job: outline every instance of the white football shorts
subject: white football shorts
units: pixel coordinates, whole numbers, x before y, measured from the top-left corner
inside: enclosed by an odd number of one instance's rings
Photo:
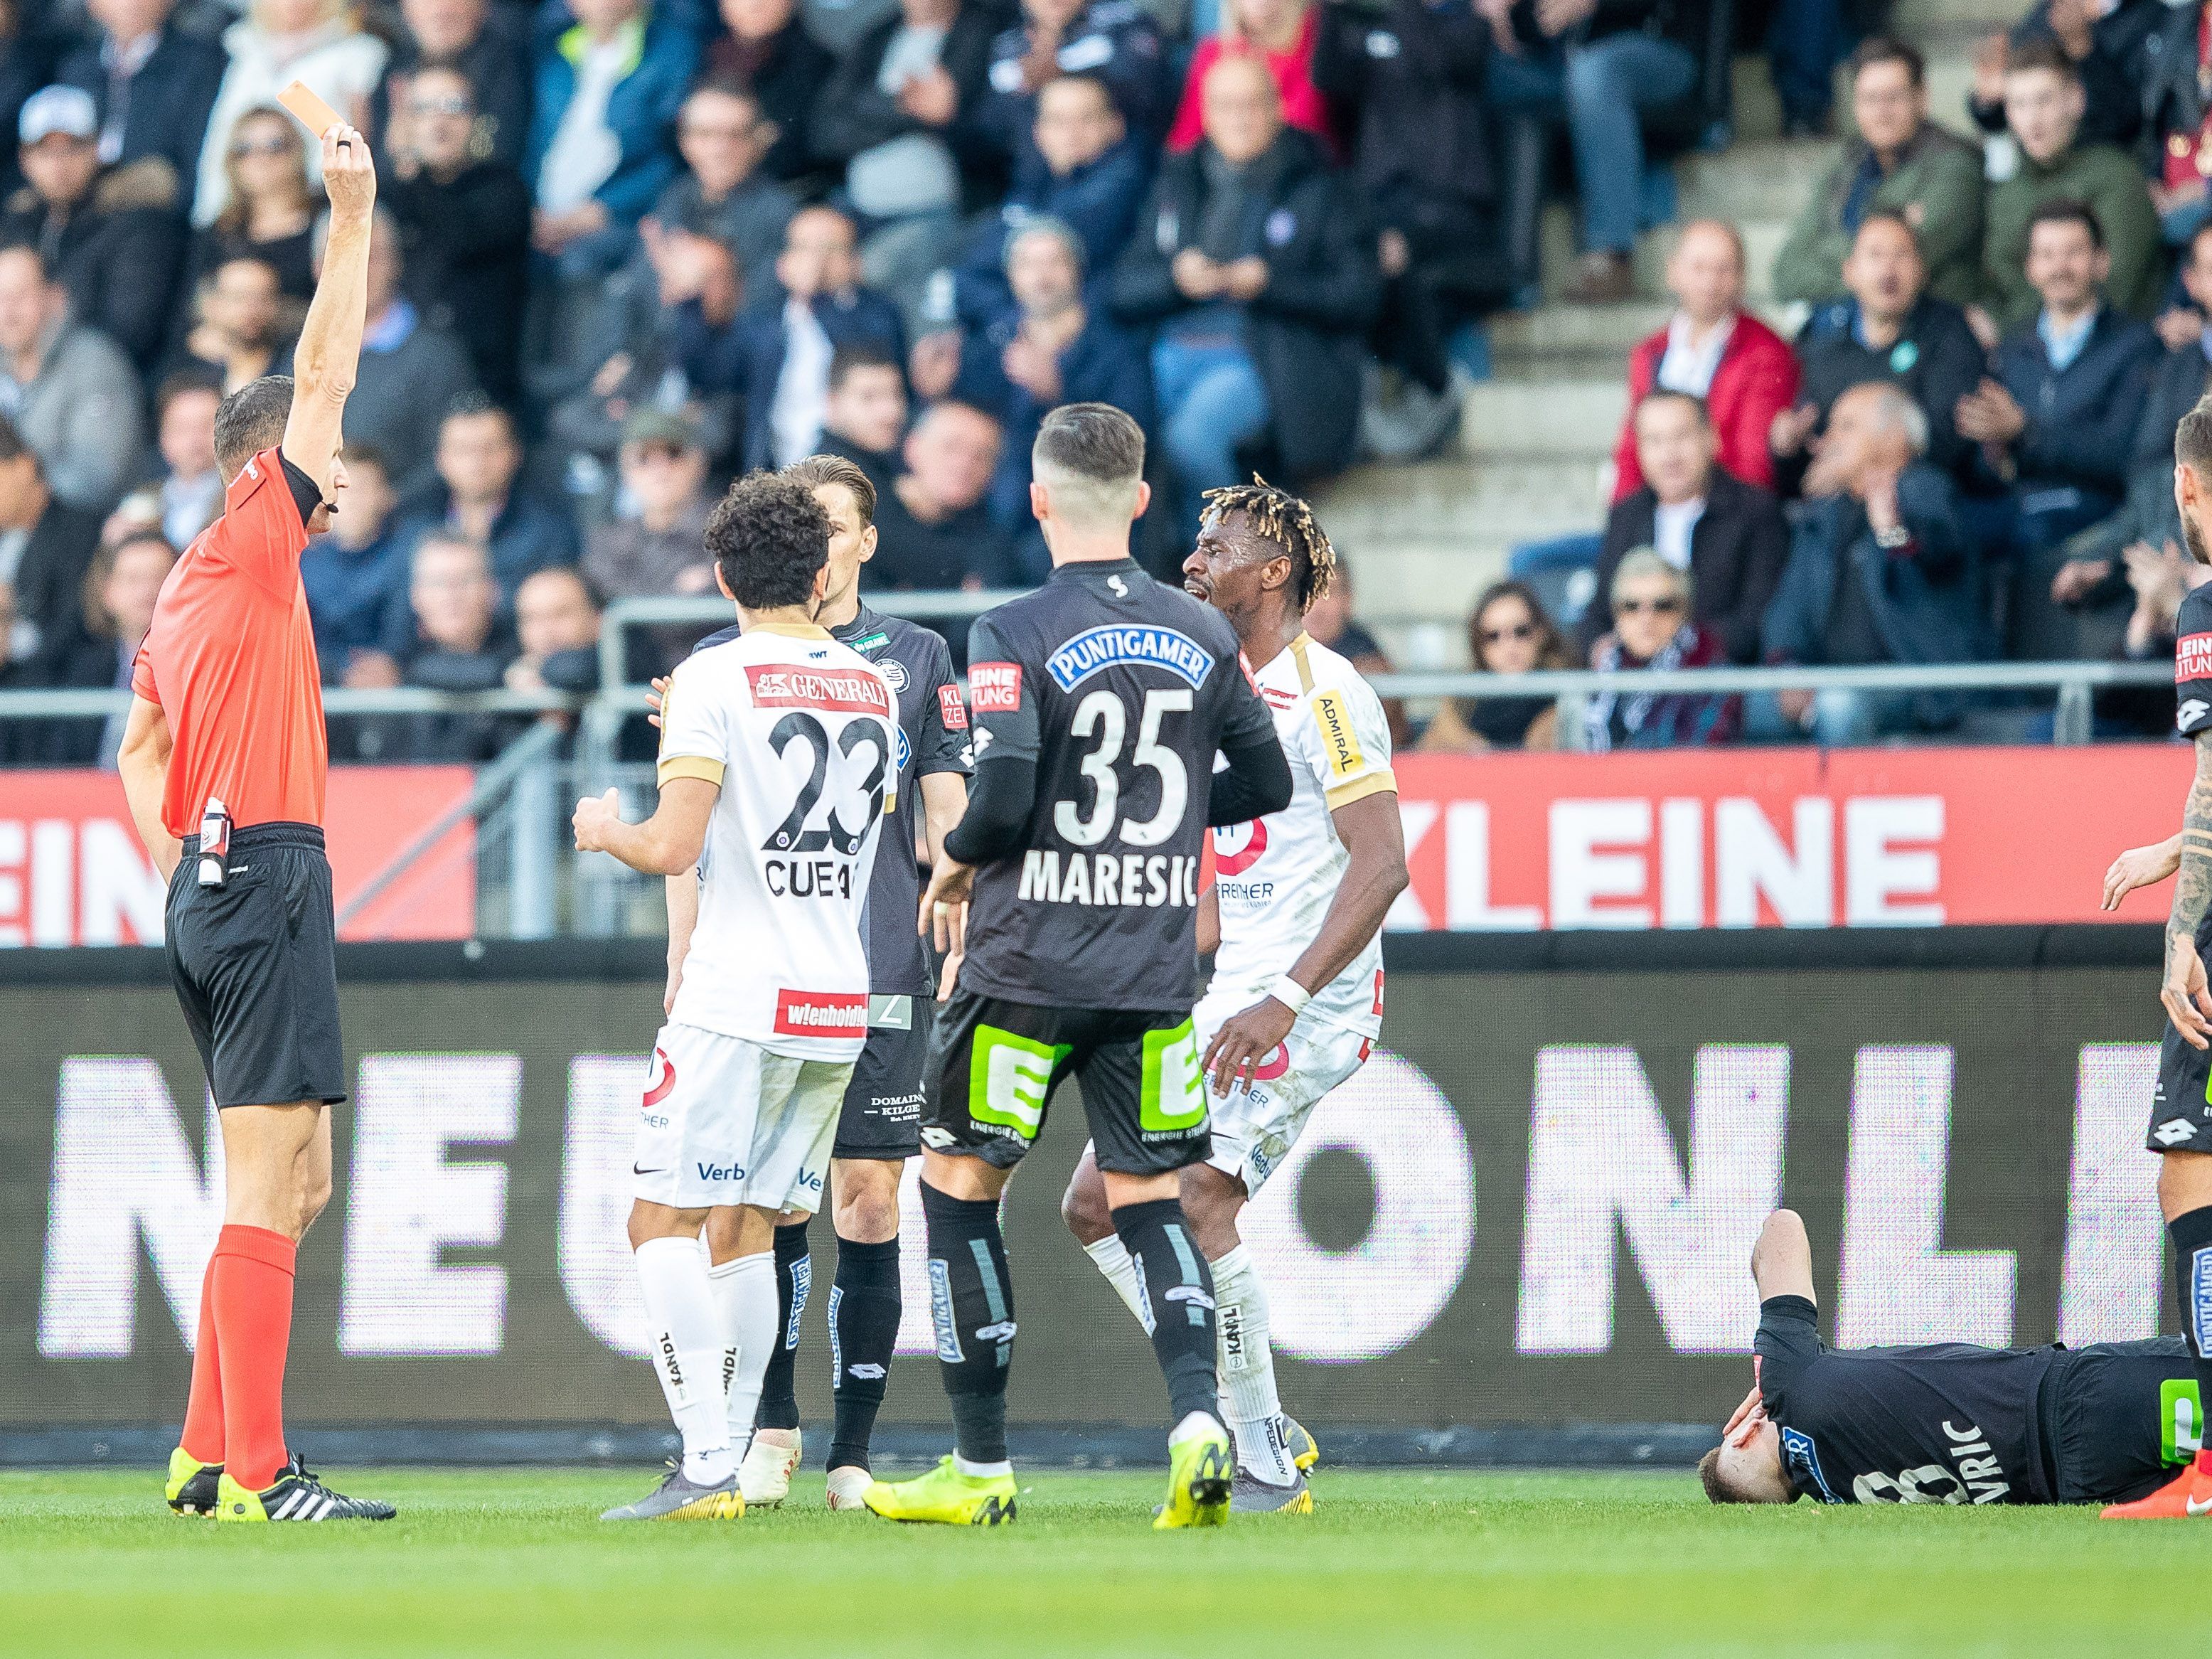
[[[1301,1017],[1283,1044],[1255,1068],[1251,1083],[1236,1087],[1224,1100],[1206,1085],[1212,1146],[1206,1162],[1226,1174],[1242,1178],[1249,1194],[1255,1196],[1295,1144],[1318,1103],[1353,1075],[1371,1052],[1371,1041],[1359,1031]],[[1193,1012],[1198,1049],[1201,1058],[1222,1024],[1252,1002],[1248,994],[1232,993],[1225,996],[1207,995]]]
[[[672,1022],[658,1033],[634,1142],[634,1197],[684,1210],[736,1205],[811,1212],[820,1208],[839,1115],[854,1062],[805,1060],[778,1055],[747,1041]]]

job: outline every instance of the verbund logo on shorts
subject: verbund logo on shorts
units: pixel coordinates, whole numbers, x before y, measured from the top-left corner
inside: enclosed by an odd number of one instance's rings
[[[848,994],[784,989],[779,992],[774,1029],[780,1034],[862,1039],[866,1036],[867,999],[865,993]]]
[[[1019,664],[1003,662],[970,664],[970,698],[976,714],[1017,714],[1020,708],[1022,669]]]
[[[753,702],[757,708],[803,708],[835,712],[876,714],[890,719],[893,713],[890,694],[884,682],[874,675],[856,671],[821,670],[787,665],[755,665],[745,669]]]
[[[2175,671],[2177,683],[2212,677],[2212,633],[2202,633],[2181,636],[2176,642]]]

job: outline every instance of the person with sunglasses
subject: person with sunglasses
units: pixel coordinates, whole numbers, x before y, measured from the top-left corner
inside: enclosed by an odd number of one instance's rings
[[[387,205],[402,231],[408,297],[437,324],[451,330],[467,349],[480,386],[495,402],[511,405],[520,391],[520,332],[526,295],[527,248],[532,207],[527,185],[518,167],[495,149],[473,85],[459,69],[433,64],[416,70],[393,100],[388,131],[393,176],[386,191]]]
[[[225,264],[243,258],[260,260],[276,271],[282,294],[302,303],[314,292],[312,234],[319,204],[315,200],[307,167],[307,145],[301,129],[283,109],[270,104],[249,110],[237,119],[224,153],[225,207],[195,238],[189,278],[193,288]]]
[[[1692,620],[1692,578],[1652,548],[1630,550],[1615,569],[1609,598],[1614,625],[1593,654],[1592,666],[1604,670],[1677,670],[1717,666],[1727,662],[1718,636]],[[1582,747],[1592,752],[1723,744],[1734,739],[1741,726],[1740,697],[1607,690],[1587,700]]]
[[[1573,667],[1564,640],[1532,588],[1516,580],[1495,582],[1479,597],[1468,623],[1471,667],[1478,673],[1512,675]],[[1551,700],[1538,695],[1450,700],[1442,706],[1416,746],[1423,752],[1464,753],[1517,749],[1549,750],[1557,746],[1556,708]]]

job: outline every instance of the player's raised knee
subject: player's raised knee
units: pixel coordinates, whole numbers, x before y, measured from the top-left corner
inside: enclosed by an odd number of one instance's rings
[[[1087,1152],[1073,1175],[1061,1199],[1060,1212],[1064,1223],[1079,1243],[1087,1246],[1113,1235],[1114,1229],[1102,1177]]]

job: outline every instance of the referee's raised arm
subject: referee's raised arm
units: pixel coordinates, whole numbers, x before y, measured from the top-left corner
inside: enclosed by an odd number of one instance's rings
[[[326,501],[331,495],[345,404],[356,384],[366,316],[368,266],[377,182],[369,148],[351,129],[333,127],[320,137],[323,176],[330,203],[328,234],[317,286],[295,349],[293,398],[282,444],[283,457],[319,485]]]

